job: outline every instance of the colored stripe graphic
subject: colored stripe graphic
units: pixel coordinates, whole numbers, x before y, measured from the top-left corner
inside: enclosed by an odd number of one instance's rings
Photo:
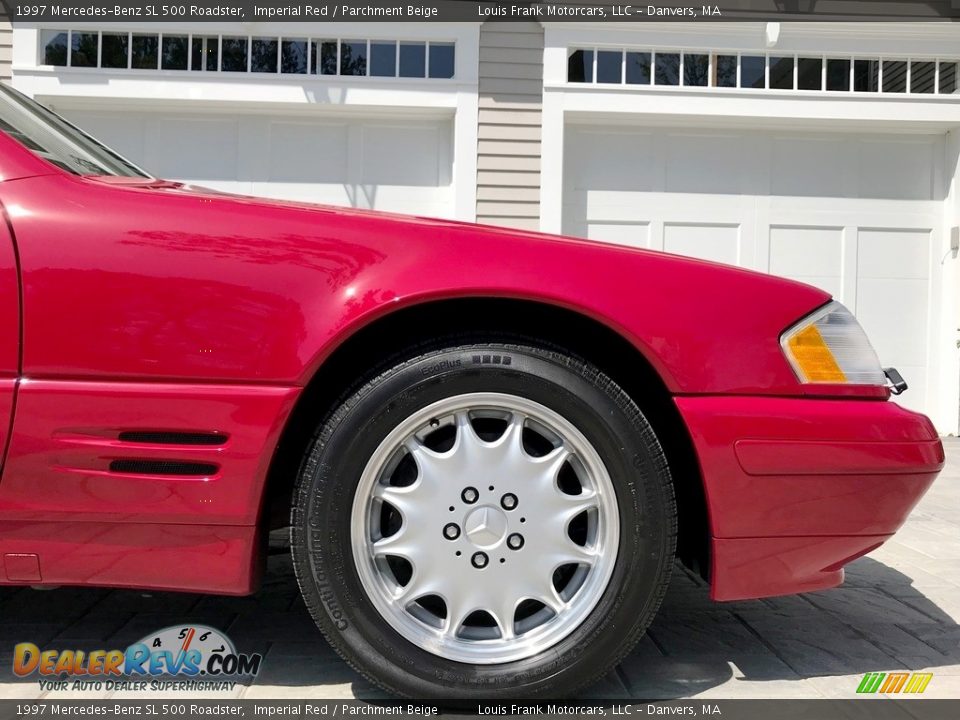
[[[884,673],[877,672],[875,673],[869,673],[865,675],[856,691],[858,693],[875,693],[880,685],[886,674]]]
[[[890,673],[883,684],[880,689],[880,693],[899,693],[910,676],[910,673]]]
[[[904,691],[906,693],[923,693],[933,676],[933,673],[914,673],[911,678]]]

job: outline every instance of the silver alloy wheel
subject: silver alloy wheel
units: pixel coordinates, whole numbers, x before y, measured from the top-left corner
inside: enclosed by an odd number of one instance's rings
[[[585,621],[606,589],[615,564],[619,541],[618,505],[611,479],[597,451],[578,429],[556,411],[522,397],[497,393],[475,393],[446,398],[417,412],[399,424],[377,448],[362,473],[352,507],[351,530],[353,556],[365,592],[382,617],[405,638],[422,649],[453,661],[480,664],[502,663],[530,657],[557,644]]]

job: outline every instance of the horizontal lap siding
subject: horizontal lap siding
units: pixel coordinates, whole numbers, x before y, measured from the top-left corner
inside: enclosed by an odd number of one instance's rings
[[[543,28],[537,23],[499,23],[487,22],[480,29],[477,206],[477,222],[529,229],[539,229],[543,54]]]
[[[12,45],[12,30],[7,17],[0,5],[0,81],[9,81],[11,77]]]

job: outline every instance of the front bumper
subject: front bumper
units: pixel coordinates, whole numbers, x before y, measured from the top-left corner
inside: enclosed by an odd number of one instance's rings
[[[943,447],[929,419],[888,401],[726,397],[678,397],[675,401],[689,429],[701,468],[712,535],[711,596],[717,600],[732,600],[803,592],[836,586],[843,581],[843,565],[879,546],[898,529],[944,465]]]

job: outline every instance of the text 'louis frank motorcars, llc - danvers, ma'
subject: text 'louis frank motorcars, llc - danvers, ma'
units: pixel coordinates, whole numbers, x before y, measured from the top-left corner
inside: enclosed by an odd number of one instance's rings
[[[414,697],[494,700],[565,696],[601,677],[634,647],[658,611],[677,559],[707,578],[717,601],[812,591],[839,585],[844,565],[890,539],[943,467],[943,448],[930,420],[891,401],[907,384],[893,368],[884,368],[855,316],[823,290],[772,276],[657,252],[456,222],[231,195],[153,177],[28,98],[0,85],[0,447],[5,448],[0,495],[0,583],[32,586],[72,584],[244,594],[256,591],[269,531],[289,525],[293,563],[306,605],[326,640],[355,667],[390,692]],[[182,657],[161,638],[162,647],[124,656],[124,667],[167,670]],[[23,651],[24,669],[45,663],[42,647]],[[206,661],[189,664],[200,673],[216,670]]]

